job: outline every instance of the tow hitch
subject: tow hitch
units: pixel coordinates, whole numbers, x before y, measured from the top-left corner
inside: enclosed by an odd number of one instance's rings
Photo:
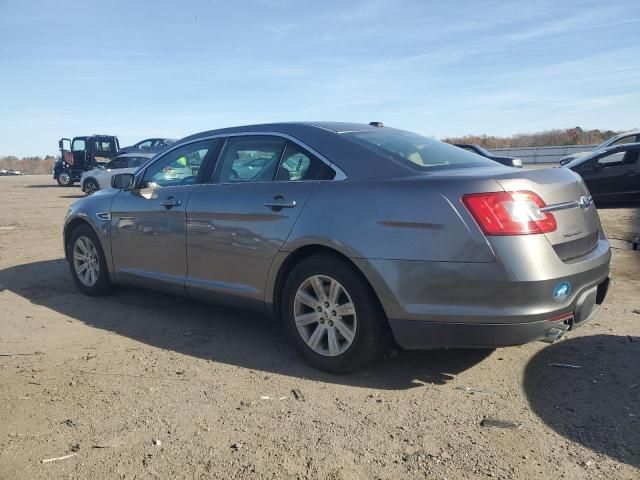
[[[562,338],[562,337],[570,327],[570,324],[565,323],[561,323],[546,331],[545,337],[540,340],[543,342],[553,344],[553,343]]]

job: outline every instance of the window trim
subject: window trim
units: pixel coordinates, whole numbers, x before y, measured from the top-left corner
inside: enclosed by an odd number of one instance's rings
[[[154,160],[136,173],[135,182],[136,189],[138,188],[146,170],[166,155],[170,153],[174,150],[190,144],[206,140],[222,139],[222,148],[218,151],[215,159],[211,158],[204,159],[208,162],[215,162],[214,168],[209,178],[203,178],[201,183],[197,183],[193,185],[211,184],[220,185],[222,183],[214,183],[213,180],[217,171],[221,154],[224,149],[228,138],[242,136],[276,136],[291,141],[315,156],[322,161],[335,172],[335,177],[330,180],[312,180],[314,181],[329,182],[349,180],[347,176],[342,169],[316,150],[298,139],[286,133],[269,131],[259,131],[255,132],[247,131],[241,132],[225,133],[210,135],[192,139],[187,142],[176,142],[168,148],[160,153]],[[304,179],[296,182],[305,181]]]

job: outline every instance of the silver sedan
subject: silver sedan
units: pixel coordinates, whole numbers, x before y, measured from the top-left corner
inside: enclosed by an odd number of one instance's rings
[[[114,175],[111,188],[73,203],[64,225],[64,248],[77,288],[89,295],[105,295],[112,285],[136,285],[174,294],[258,310],[280,319],[302,356],[319,369],[344,373],[370,364],[391,341],[404,348],[485,347],[516,345],[538,339],[552,341],[590,319],[606,296],[609,280],[610,250],[595,208],[581,178],[568,169],[523,170],[503,166],[474,154],[423,136],[382,126],[338,123],[290,123],[239,127],[205,132],[182,139],[135,173]]]

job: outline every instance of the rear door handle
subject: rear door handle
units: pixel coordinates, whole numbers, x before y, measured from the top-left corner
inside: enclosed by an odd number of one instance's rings
[[[161,202],[161,205],[165,207],[166,209],[170,209],[177,206],[180,206],[182,202],[179,200],[173,199],[173,197],[168,197],[166,201]]]

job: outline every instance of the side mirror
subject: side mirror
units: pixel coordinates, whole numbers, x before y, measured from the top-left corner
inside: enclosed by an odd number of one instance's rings
[[[593,169],[596,170],[600,170],[605,168],[605,165],[598,162],[596,162],[595,164],[594,162]]]
[[[135,180],[135,176],[130,173],[122,173],[114,175],[111,179],[111,184],[112,188],[124,190],[131,190],[134,188]]]

